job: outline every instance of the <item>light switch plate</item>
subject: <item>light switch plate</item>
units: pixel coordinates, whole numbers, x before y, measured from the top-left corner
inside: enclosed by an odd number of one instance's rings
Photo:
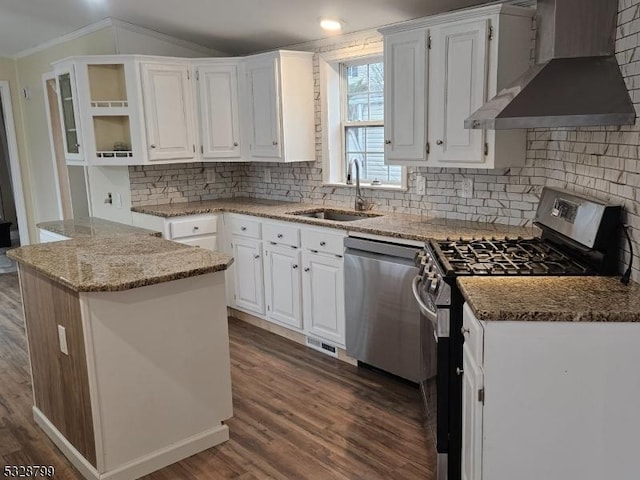
[[[66,355],[69,355],[68,348],[66,334],[66,330],[62,325],[58,325],[58,332],[60,351]]]
[[[461,194],[462,198],[472,198],[473,196],[474,184],[473,178],[463,178],[462,183],[462,187]]]

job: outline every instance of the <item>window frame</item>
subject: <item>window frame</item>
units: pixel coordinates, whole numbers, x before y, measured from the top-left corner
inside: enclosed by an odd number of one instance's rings
[[[384,119],[364,122],[345,122],[347,110],[346,93],[346,68],[350,66],[368,64],[383,60],[382,44],[365,48],[356,55],[351,56],[339,55],[339,52],[327,52],[318,56],[319,60],[321,123],[322,138],[323,180],[323,186],[353,187],[346,183],[346,174],[348,167],[346,155],[346,126],[384,126]],[[361,182],[361,188],[397,191],[408,191],[408,172],[406,166],[401,166],[400,183],[383,183],[373,185],[369,182]]]

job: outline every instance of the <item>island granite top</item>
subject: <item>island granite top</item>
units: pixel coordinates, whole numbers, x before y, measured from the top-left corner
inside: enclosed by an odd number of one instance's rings
[[[104,236],[113,236],[137,234],[146,234],[161,237],[162,233],[94,217],[84,217],[84,218],[43,222],[37,224],[38,228],[62,235],[71,238],[87,237],[94,238]]]
[[[393,213],[374,210],[364,213],[380,215],[353,221],[341,222],[293,215],[292,212],[326,209],[351,213],[354,211],[342,207],[324,206],[315,204],[274,201],[246,198],[231,198],[206,201],[132,207],[132,211],[139,213],[167,218],[208,213],[225,212],[243,214],[305,224],[410,240],[425,241],[429,239],[466,238],[488,236],[506,236],[530,238],[539,235],[539,230],[534,227],[509,226],[504,224],[456,220],[434,217]]]
[[[82,236],[69,240],[25,246],[7,251],[7,256],[21,265],[35,270],[77,292],[109,292],[126,290],[224,270],[234,261],[231,256],[201,248],[187,246],[145,234],[113,235],[105,235],[96,236]]]
[[[457,278],[457,282],[466,301],[478,319],[484,321],[536,321],[591,322],[640,322],[640,285],[634,282],[624,286],[617,277],[588,276],[528,277],[482,277],[466,276]]]

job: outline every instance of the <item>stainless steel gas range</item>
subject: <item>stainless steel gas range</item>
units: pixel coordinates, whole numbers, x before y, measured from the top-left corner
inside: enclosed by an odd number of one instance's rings
[[[464,300],[456,284],[456,277],[463,275],[541,276],[548,275],[610,275],[618,273],[621,224],[621,207],[562,191],[544,188],[534,222],[542,231],[541,237],[532,239],[486,238],[463,240],[430,241],[415,259],[420,272],[413,280],[413,292],[424,320],[430,325],[436,345],[437,375],[428,379],[421,385],[425,401],[429,428],[432,432],[438,454],[437,480],[459,480],[461,476],[462,388],[462,347],[464,340],[462,329],[462,309]]]

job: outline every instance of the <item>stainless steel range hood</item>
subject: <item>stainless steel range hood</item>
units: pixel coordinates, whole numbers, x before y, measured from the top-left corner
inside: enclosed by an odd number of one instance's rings
[[[515,129],[520,128],[588,126],[634,124],[636,115],[635,110],[614,54],[614,44],[618,1],[614,0],[537,0],[537,64],[465,120],[465,128]]]

